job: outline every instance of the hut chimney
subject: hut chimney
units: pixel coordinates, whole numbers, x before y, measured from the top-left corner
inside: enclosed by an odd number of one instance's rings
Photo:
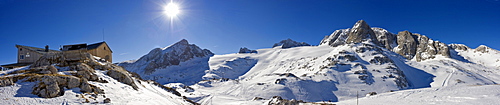
[[[45,47],[45,52],[49,52],[49,46],[47,44]]]

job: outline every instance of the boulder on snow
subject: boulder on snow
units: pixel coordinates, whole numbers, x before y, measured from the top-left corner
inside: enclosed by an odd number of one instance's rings
[[[89,92],[104,93],[103,91],[88,83],[86,79],[81,79],[77,77],[68,75],[61,75],[55,74],[57,75],[30,75],[28,81],[38,82],[37,83],[33,88],[32,94],[34,94],[40,97],[47,98],[51,98],[59,96],[62,96],[64,93],[64,88],[70,89],[78,87],[78,89],[79,87],[81,92]]]
[[[14,84],[13,80],[10,78],[4,77],[6,78],[0,78],[0,87],[2,87],[9,86]]]
[[[107,98],[102,101],[105,103],[110,103],[111,101],[111,99],[109,98]]]
[[[129,76],[129,73],[121,67],[119,66],[115,66],[113,69],[109,70],[108,71],[106,74],[111,77],[117,80],[118,81],[131,86],[135,89],[137,90],[138,88],[131,76]]]
[[[283,40],[278,43],[275,43],[273,46],[273,48],[279,46],[282,48],[289,48],[303,46],[311,46],[311,45],[304,42],[297,42],[290,39],[285,39],[287,40]]]
[[[377,93],[375,92],[370,92],[366,94],[366,96],[370,96],[377,95]]]
[[[69,66],[73,69],[71,70],[76,70],[77,72],[75,76],[78,76],[86,79],[90,81],[96,81],[98,80],[98,76],[94,74],[95,72],[95,70],[88,65],[84,63],[77,63],[77,64],[73,66]]]
[[[60,96],[60,92],[64,91],[65,90],[61,90],[61,86],[60,88],[59,85],[56,79],[57,78],[55,78],[51,76],[43,76],[39,82],[39,83],[35,85],[33,89],[32,94],[34,94],[40,97],[47,98],[51,98],[55,97]]]

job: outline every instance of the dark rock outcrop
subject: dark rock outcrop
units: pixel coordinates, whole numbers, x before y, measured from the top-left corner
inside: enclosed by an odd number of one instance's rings
[[[111,101],[111,99],[109,98],[105,98],[107,99],[103,100],[103,103],[110,103]]]
[[[238,53],[257,53],[257,51],[255,50],[251,50],[245,47],[242,48],[241,47]]]
[[[292,99],[292,100],[283,99],[283,98],[279,96],[275,96],[273,97],[269,100],[267,104],[270,105],[298,105],[302,103],[308,103],[301,100],[296,100]]]
[[[297,42],[290,39],[285,39],[287,40],[283,40],[278,43],[275,43],[273,46],[273,48],[279,46],[282,48],[289,48],[303,46],[311,46],[311,45],[304,42]]]
[[[10,78],[0,78],[0,87],[9,86],[14,84],[13,80]]]
[[[436,55],[441,55],[446,57],[450,57],[449,49],[447,45],[443,43],[438,41],[434,41],[423,35],[416,34],[418,37],[419,42],[417,47],[416,55],[415,57],[417,61],[423,61],[421,60],[431,59],[435,58]]]
[[[448,44],[449,48],[456,50],[461,50],[465,51],[471,49],[471,48],[465,45],[461,44],[449,44],[449,46]]]

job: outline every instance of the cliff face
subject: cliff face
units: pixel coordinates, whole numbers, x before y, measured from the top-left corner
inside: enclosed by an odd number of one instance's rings
[[[397,34],[391,33],[384,29],[380,28],[371,28],[364,20],[360,20],[350,29],[345,29],[337,30],[332,34],[330,36],[326,36],[320,43],[320,45],[329,45],[333,47],[345,44],[356,43],[364,43],[362,42],[372,43],[378,46],[392,51],[408,59],[414,59],[418,61],[435,58],[436,55],[440,55],[446,57],[450,57],[449,52],[448,46],[441,42],[432,40],[426,36],[412,33],[408,31],[402,31]]]

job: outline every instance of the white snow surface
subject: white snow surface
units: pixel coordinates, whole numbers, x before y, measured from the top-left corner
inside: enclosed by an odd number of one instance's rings
[[[353,105],[357,104],[362,105],[385,105],[389,104],[396,105],[492,105],[500,103],[500,85],[468,85],[466,86],[458,86],[438,88],[428,88],[407,90],[392,92],[384,93],[376,95],[359,98],[359,100],[354,99],[342,101],[334,103],[340,105]]]

